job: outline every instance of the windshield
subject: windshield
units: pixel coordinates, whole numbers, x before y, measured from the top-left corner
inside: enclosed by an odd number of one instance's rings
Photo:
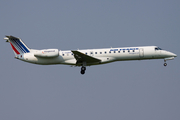
[[[157,47],[156,46],[155,50],[163,50],[161,48]]]

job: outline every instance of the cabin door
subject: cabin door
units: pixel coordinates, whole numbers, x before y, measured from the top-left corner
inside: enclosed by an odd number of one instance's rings
[[[139,57],[142,58],[144,57],[144,50],[145,49],[141,48],[139,50]]]

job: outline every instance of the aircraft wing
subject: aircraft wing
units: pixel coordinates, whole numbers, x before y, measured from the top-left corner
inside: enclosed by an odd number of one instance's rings
[[[83,63],[81,62],[92,63],[96,63],[101,61],[101,60],[93,57],[85,54],[78,51],[72,51],[76,60],[77,60],[77,63]]]

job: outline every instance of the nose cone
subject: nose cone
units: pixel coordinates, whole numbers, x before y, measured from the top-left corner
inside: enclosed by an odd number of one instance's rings
[[[162,50],[161,55],[166,58],[169,57],[177,57],[177,55],[171,52],[167,51],[163,51]]]
[[[175,58],[176,56],[177,58],[177,55],[173,53]]]
[[[168,52],[169,56],[172,57],[177,57],[177,55],[171,52]]]

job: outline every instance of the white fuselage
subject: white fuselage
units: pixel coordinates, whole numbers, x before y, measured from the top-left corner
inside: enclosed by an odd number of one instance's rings
[[[172,59],[177,56],[175,55],[177,54],[171,53],[171,52],[159,49],[158,48],[157,46],[146,46],[142,47],[131,47],[115,48],[97,49],[78,50],[76,51],[78,51],[85,54],[86,55],[91,56],[95,58],[100,59],[101,61],[97,63],[87,63],[86,66],[102,64],[108,63],[116,61],[136,60],[153,59]],[[21,55],[16,56],[16,58],[24,61],[36,64],[46,65],[57,64],[64,64],[69,65],[82,66],[82,64],[77,64],[77,60],[76,60],[72,51],[59,51],[59,55],[55,57],[38,57],[34,55],[39,52],[41,51],[39,50],[35,50],[31,49],[31,51],[32,52]]]
[[[160,48],[156,46],[152,46],[134,47],[113,48],[100,49],[96,49],[76,50],[60,51],[57,49],[50,49],[36,50],[28,48],[21,39],[13,36],[6,36],[4,39],[8,42],[9,42],[14,52],[16,58],[23,61],[36,64],[44,65],[61,64],[77,66],[81,66],[81,74],[85,74],[86,68],[86,66],[97,65],[104,64],[117,61],[136,60],[155,59],[164,59],[165,63],[164,62],[164,66],[167,66],[166,60],[170,60],[174,59],[177,55],[168,51],[163,50]]]

